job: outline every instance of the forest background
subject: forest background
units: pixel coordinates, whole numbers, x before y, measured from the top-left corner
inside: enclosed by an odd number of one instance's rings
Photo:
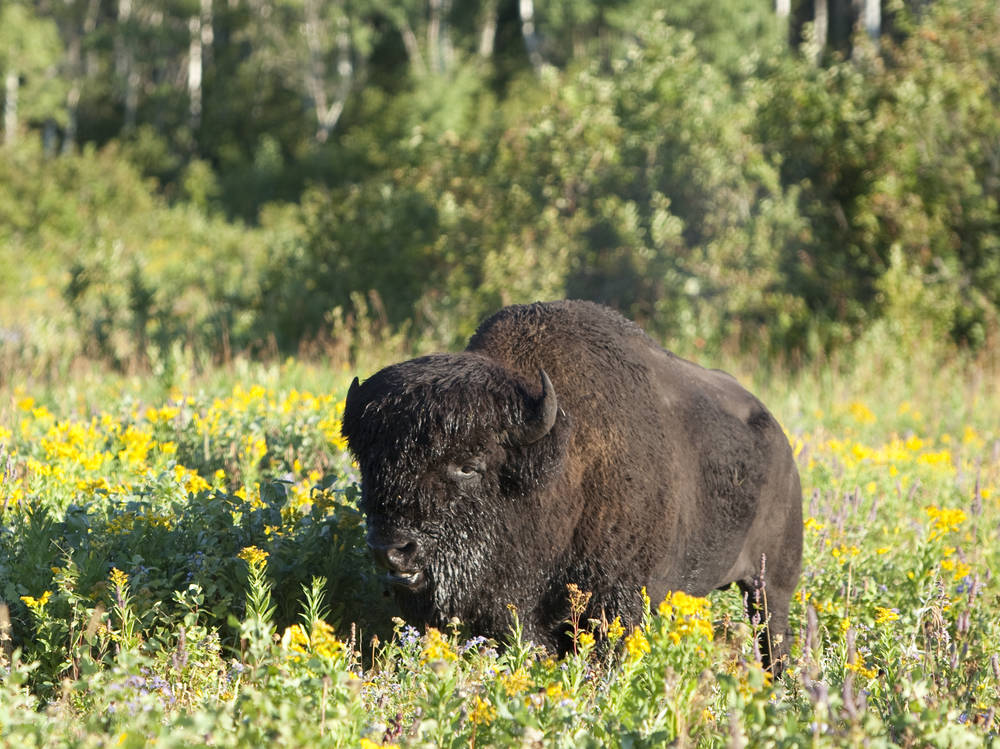
[[[4,143],[0,155],[0,372],[60,378],[79,360],[163,374],[246,355],[327,352],[351,362],[375,349],[397,355],[460,345],[480,318],[504,304],[568,296],[612,304],[682,352],[740,351],[791,364],[888,346],[905,353],[934,341],[982,353],[997,339],[1000,287],[1000,11],[992,0],[889,1],[881,5],[881,35],[872,39],[859,28],[859,9],[848,3],[796,3],[777,10],[764,0],[563,0],[548,2],[417,0],[78,0],[27,2],[0,3],[0,70],[4,79]]]

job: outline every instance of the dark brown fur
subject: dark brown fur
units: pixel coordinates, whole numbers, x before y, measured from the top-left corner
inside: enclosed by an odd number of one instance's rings
[[[350,391],[343,430],[361,467],[363,502],[375,555],[395,575],[421,571],[418,583],[401,582],[396,596],[408,618],[439,625],[456,615],[478,634],[502,638],[509,629],[508,603],[516,605],[527,636],[552,649],[565,650],[566,584],[572,582],[593,593],[586,616],[621,617],[627,627],[642,617],[640,591],[644,586],[655,603],[673,589],[700,596],[735,582],[748,596],[753,611],[763,556],[770,632],[774,658],[788,653],[788,605],[799,575],[802,543],[801,492],[792,453],[780,427],[760,402],[724,372],[703,369],[657,346],[639,327],[606,308],[582,301],[507,307],[484,322],[462,354],[428,356],[388,367]],[[555,422],[541,440],[523,445],[516,439],[522,424],[537,419],[541,401],[540,370],[550,378],[558,405]]]

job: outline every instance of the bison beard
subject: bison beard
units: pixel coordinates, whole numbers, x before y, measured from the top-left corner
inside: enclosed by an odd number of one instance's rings
[[[592,593],[584,618],[620,618],[627,627],[642,620],[642,587],[655,602],[674,589],[698,596],[736,582],[747,599],[749,616],[768,621],[761,641],[764,664],[778,672],[789,645],[788,606],[800,572],[802,540],[801,489],[787,438],[763,405],[723,372],[703,369],[657,346],[640,328],[611,310],[586,302],[569,301],[504,308],[482,324],[463,353],[428,356],[392,365],[349,389],[342,430],[360,467],[369,546],[394,587],[402,612],[411,621],[439,626],[456,616],[478,634],[503,639],[510,629],[509,603],[517,607],[526,638],[559,652],[567,650],[568,582]]]

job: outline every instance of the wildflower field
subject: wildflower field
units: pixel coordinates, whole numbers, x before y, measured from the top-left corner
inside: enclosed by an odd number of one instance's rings
[[[859,378],[788,377],[756,387],[788,431],[803,478],[806,541],[803,574],[791,614],[796,641],[787,673],[775,681],[756,664],[754,634],[735,589],[700,599],[677,593],[649,604],[649,616],[640,628],[572,619],[576,652],[558,659],[521,638],[514,609],[507,643],[471,638],[460,626],[419,631],[399,618],[364,550],[364,521],[356,506],[357,473],[344,451],[339,420],[350,372],[291,361],[279,366],[242,366],[175,386],[131,378],[82,378],[62,387],[8,386],[0,393],[0,743],[6,746],[615,746],[882,746],[1000,746],[1000,423],[996,380],[977,368],[934,367],[913,377],[872,373]],[[587,590],[569,589],[572,610],[583,610]]]

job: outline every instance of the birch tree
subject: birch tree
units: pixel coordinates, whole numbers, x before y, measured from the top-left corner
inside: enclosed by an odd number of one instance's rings
[[[371,52],[374,33],[371,23],[368,3],[360,0],[250,0],[250,7],[257,18],[249,32],[249,38],[254,47],[255,64],[262,70],[276,75],[292,90],[299,91],[313,110],[316,124],[314,139],[321,143],[327,140],[339,121],[351,94],[364,78],[367,60]]]
[[[411,70],[418,76],[429,74],[439,75],[451,68],[455,60],[449,18],[452,8],[452,0],[384,0],[378,4],[377,9],[386,16],[399,32],[410,63]]]
[[[84,82],[88,77],[94,75],[97,65],[97,58],[90,44],[97,30],[100,7],[100,0],[64,0],[61,6],[56,6],[57,22],[66,47],[66,54],[63,73],[67,88],[65,107],[66,120],[64,129],[62,151],[71,152],[75,145],[78,125],[78,110]]]
[[[187,79],[189,124],[193,133],[197,131],[201,123],[203,103],[203,87],[204,69],[214,38],[212,0],[199,0],[198,12],[190,17],[188,24],[189,32],[189,46]]]
[[[61,44],[56,24],[49,18],[37,17],[31,5],[7,1],[0,8],[0,69],[3,79],[4,143],[11,147],[16,141],[21,122],[26,119],[45,119],[59,117],[63,104],[62,91],[64,87],[57,75],[57,65],[62,56]]]

